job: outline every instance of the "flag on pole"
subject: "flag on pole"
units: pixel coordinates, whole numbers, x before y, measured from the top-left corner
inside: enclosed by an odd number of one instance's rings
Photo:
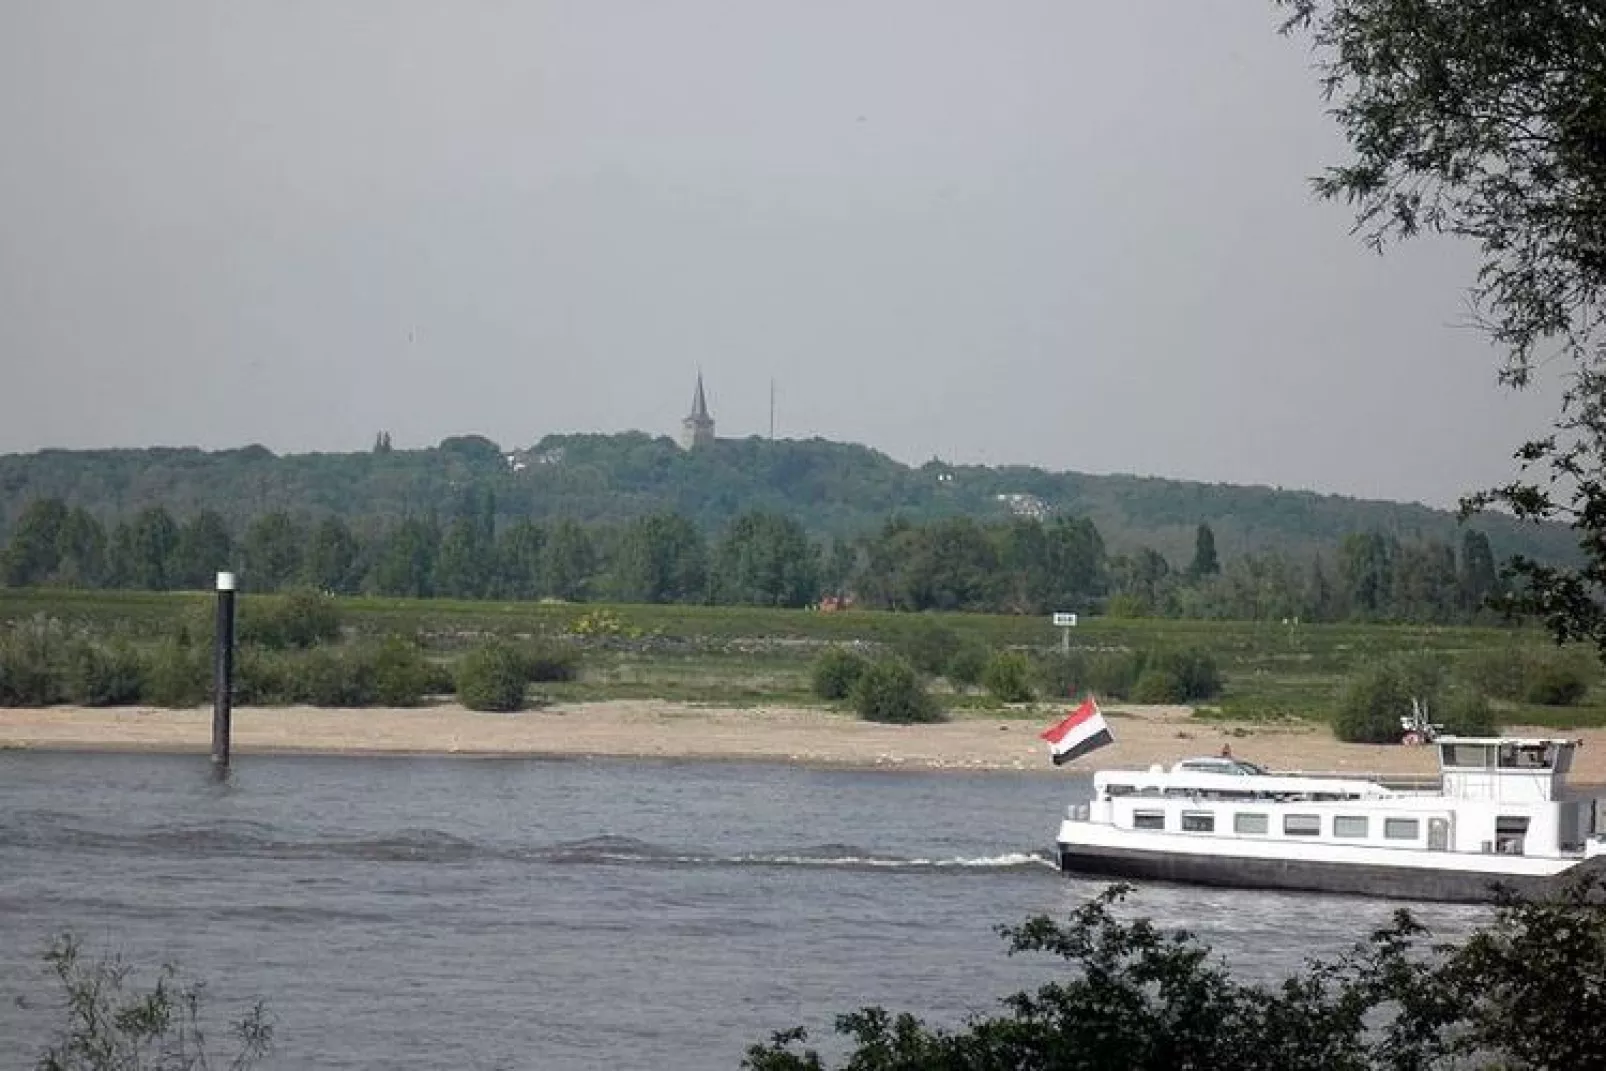
[[[1049,742],[1052,761],[1057,766],[1073,760],[1098,748],[1113,742],[1113,736],[1095,700],[1090,696],[1078,708],[1059,723],[1041,733],[1040,738]]]

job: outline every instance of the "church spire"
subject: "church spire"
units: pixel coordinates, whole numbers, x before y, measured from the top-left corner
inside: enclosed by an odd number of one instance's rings
[[[688,450],[713,443],[715,423],[708,409],[702,376],[699,368],[697,377],[691,411],[682,423],[681,445]]]

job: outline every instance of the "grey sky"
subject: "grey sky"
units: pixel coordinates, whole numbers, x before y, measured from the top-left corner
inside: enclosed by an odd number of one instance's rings
[[[1496,354],[1462,322],[1473,251],[1440,241],[1376,258],[1351,237],[1343,209],[1312,202],[1305,179],[1341,152],[1302,45],[1277,37],[1270,0],[955,2],[951,0],[619,0],[422,2],[15,2],[0,5],[0,452],[51,446],[264,444],[281,451],[362,449],[385,427],[400,447],[476,431],[513,447],[557,430],[677,430],[700,365],[722,436],[765,432],[770,377],[779,381],[778,433],[864,442],[897,456],[1270,484],[1440,503],[1510,473],[1509,450],[1545,424],[1548,400],[1495,387]]]

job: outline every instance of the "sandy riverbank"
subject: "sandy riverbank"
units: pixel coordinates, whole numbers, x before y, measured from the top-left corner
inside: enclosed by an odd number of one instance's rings
[[[900,727],[864,723],[842,714],[795,708],[732,709],[648,700],[566,704],[512,715],[480,714],[452,705],[415,709],[244,708],[235,712],[235,754],[260,753],[526,755],[739,759],[815,764],[943,769],[1005,769],[1055,773],[1037,733],[1059,717],[1045,709],[1011,719],[963,717],[941,725]],[[1433,775],[1437,769],[1431,749],[1340,744],[1322,726],[1242,725],[1194,720],[1180,707],[1112,707],[1107,710],[1117,742],[1074,764],[1084,767],[1170,762],[1187,755],[1216,753],[1229,742],[1235,754],[1276,768]],[[0,710],[0,748],[206,752],[210,739],[210,710],[52,708]],[[1606,730],[1590,730],[1566,734],[1584,740],[1574,779],[1606,783]]]

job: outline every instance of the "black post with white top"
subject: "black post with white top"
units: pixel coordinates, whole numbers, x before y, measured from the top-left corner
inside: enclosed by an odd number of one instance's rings
[[[214,693],[211,760],[216,776],[226,776],[230,763],[230,748],[234,651],[236,579],[233,573],[219,572],[216,577],[217,602],[214,653]]]

